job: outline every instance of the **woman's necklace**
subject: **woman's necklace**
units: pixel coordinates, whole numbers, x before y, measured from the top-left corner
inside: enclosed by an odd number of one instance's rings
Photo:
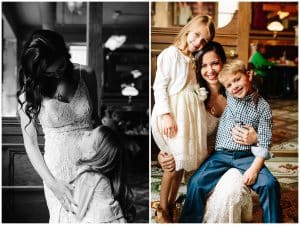
[[[215,115],[215,110],[216,112],[214,104],[211,102],[209,103],[208,103],[207,107],[208,105],[208,111],[209,111],[211,115]]]
[[[215,97],[210,96],[210,99],[207,105],[207,110],[210,114],[214,116],[218,116],[220,111],[223,106],[223,95],[219,94]]]

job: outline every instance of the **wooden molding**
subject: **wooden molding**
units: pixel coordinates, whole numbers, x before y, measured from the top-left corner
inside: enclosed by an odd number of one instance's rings
[[[233,34],[237,35],[238,31],[237,29],[238,23],[238,10],[236,10],[233,16],[231,21],[226,26],[219,28],[216,29],[216,36],[229,35],[227,34],[235,35]]]

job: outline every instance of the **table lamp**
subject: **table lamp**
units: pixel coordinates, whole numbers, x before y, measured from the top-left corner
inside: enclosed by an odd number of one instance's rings
[[[275,21],[271,22],[271,23],[267,25],[267,29],[270,31],[273,31],[273,38],[275,39],[277,36],[277,32],[282,31],[283,31],[284,28],[281,22],[277,21]]]

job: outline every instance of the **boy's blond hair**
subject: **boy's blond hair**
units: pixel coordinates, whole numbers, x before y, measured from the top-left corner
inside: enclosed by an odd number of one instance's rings
[[[244,74],[247,75],[247,71],[246,66],[242,60],[234,60],[231,62],[223,65],[223,67],[218,76],[218,79],[221,84],[224,84],[224,81],[230,76],[235,75],[239,72]]]
[[[175,36],[174,42],[173,44],[182,51],[185,51],[187,48],[188,47],[187,42],[187,36],[190,31],[196,26],[205,25],[209,28],[210,36],[208,40],[206,41],[212,41],[215,35],[215,27],[213,21],[211,17],[207,15],[199,15],[197,16],[196,16],[191,20],[181,29],[176,37]]]

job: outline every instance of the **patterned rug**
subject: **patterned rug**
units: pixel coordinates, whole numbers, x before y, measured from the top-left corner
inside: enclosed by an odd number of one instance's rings
[[[266,165],[272,173],[277,178],[280,183],[282,198],[281,196],[282,217],[282,221],[286,223],[298,223],[298,159],[295,157],[276,157],[266,161]],[[159,194],[162,171],[158,166],[157,162],[152,162],[152,168],[151,172],[152,176],[151,181],[151,222],[155,224],[154,217],[154,213],[158,203],[159,203]],[[262,213],[261,209],[259,205],[257,196],[253,192],[253,200],[254,204],[253,213],[253,223],[261,223]],[[179,190],[179,195],[186,193],[186,184],[182,183]]]
[[[273,99],[268,101],[271,105],[273,117],[273,131],[271,151],[274,153],[275,157],[270,160],[266,161],[266,165],[281,184],[281,197],[282,221],[286,223],[298,223],[298,104],[297,100],[283,100]],[[151,178],[151,220],[154,224],[154,214],[155,208],[159,202],[159,191],[162,172],[158,165],[157,161],[152,161]],[[254,194],[253,199],[254,203],[253,214],[253,222],[258,223],[262,222],[261,218],[262,216],[262,212],[258,202],[258,197]],[[186,185],[182,183],[179,190],[179,194],[186,194]],[[152,157],[152,159],[156,159],[156,157]]]
[[[273,100],[269,100],[272,109],[273,121],[273,130],[271,151],[278,156],[297,156],[298,152],[298,105],[297,100],[277,100],[271,99]]]

